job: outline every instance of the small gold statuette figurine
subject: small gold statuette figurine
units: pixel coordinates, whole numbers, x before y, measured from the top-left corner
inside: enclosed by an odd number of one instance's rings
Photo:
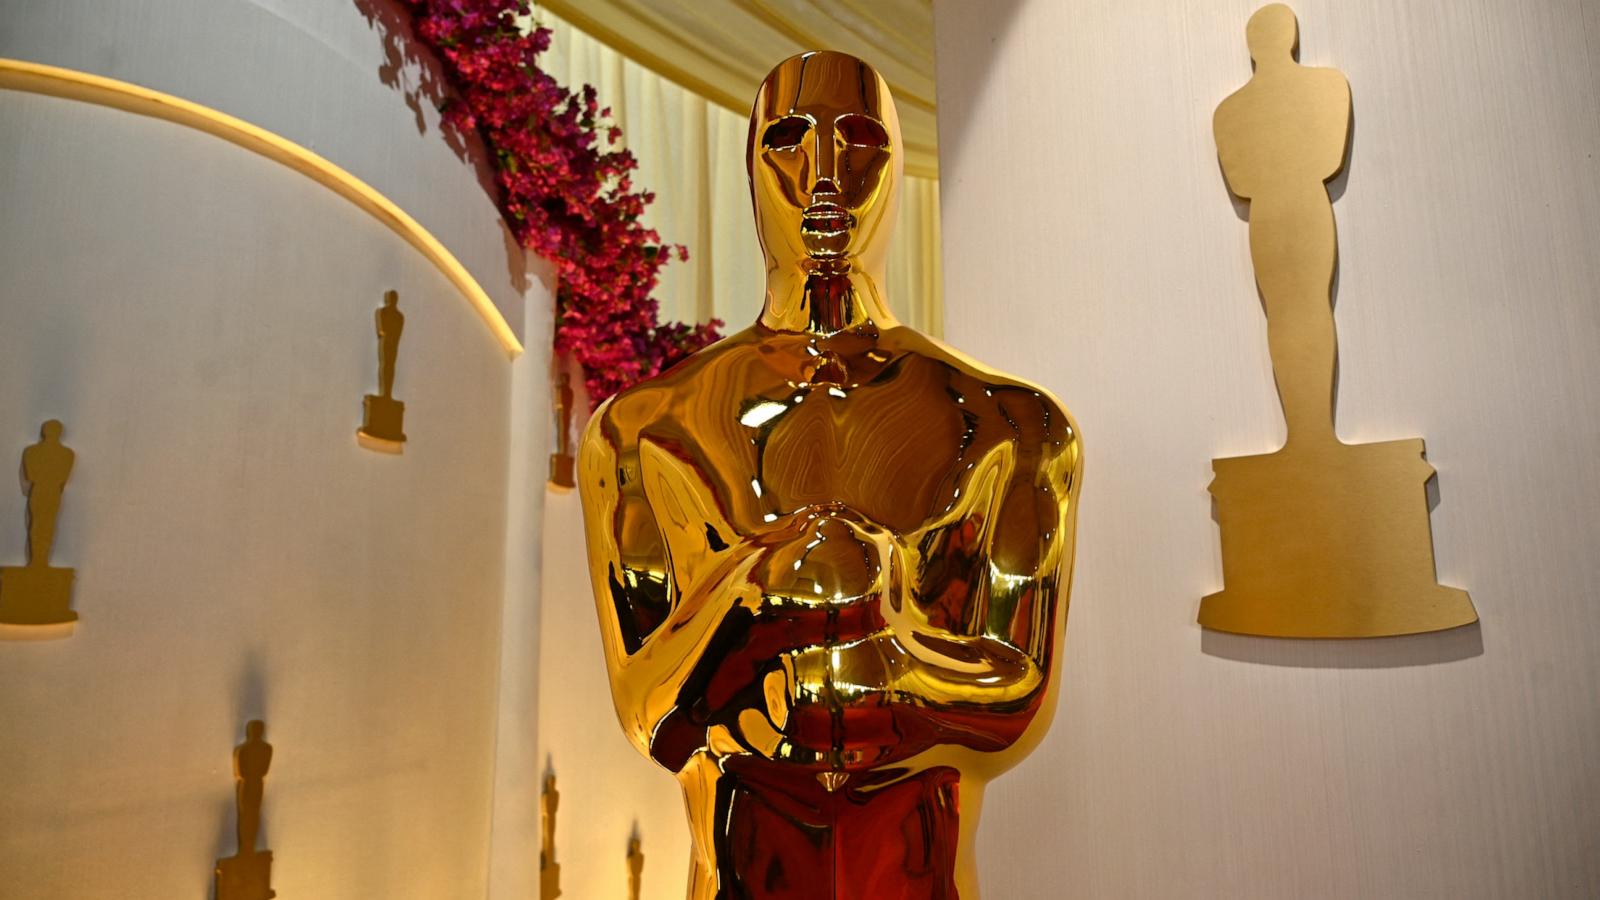
[[[23,451],[21,473],[27,499],[27,565],[0,568],[0,626],[65,626],[70,629],[79,616],[71,608],[74,569],[49,565],[65,485],[74,465],[75,453],[61,442],[62,423],[52,419],[42,424],[40,441]]]
[[[234,772],[236,783],[238,851],[236,855],[218,860],[215,869],[216,900],[269,900],[276,895],[270,886],[272,855],[270,850],[256,850],[264,791],[264,780],[271,763],[273,748],[264,739],[264,723],[258,719],[247,723],[245,741],[234,749]]]
[[[642,883],[642,877],[645,861],[640,838],[636,831],[630,838],[627,855],[628,877],[628,900],[640,900]]]
[[[570,373],[563,371],[559,376],[555,394],[556,432],[556,452],[550,456],[550,484],[569,489],[575,486],[574,477],[575,462],[571,436],[575,395],[571,383]]]
[[[1269,350],[1288,428],[1285,447],[1273,454],[1215,460],[1213,485],[1221,533],[1225,589],[1202,600],[1199,624],[1220,631],[1280,637],[1354,638],[1429,632],[1473,623],[1478,617],[1465,591],[1437,585],[1425,485],[1432,474],[1421,438],[1348,446],[1335,437],[1333,403],[1336,343],[1330,293],[1336,264],[1335,222],[1325,182],[1341,171],[1348,141],[1351,103],[1348,83],[1337,70],[1301,67],[1296,60],[1297,21],[1288,7],[1275,3],[1256,12],[1245,32],[1256,70],[1247,85],[1223,101],[1215,113],[1214,129],[1221,165],[1231,191],[1250,201],[1249,238],[1254,271],[1267,314]]]
[[[560,896],[560,866],[555,860],[555,836],[560,797],[554,773],[546,773],[540,799],[541,822],[540,883],[540,900],[553,900]]]
[[[580,446],[579,477],[591,573],[616,712],[634,745],[677,777],[684,793],[692,840],[691,899],[978,898],[974,843],[985,784],[1028,754],[1041,738],[1056,705],[1082,451],[1072,419],[1047,391],[987,367],[893,319],[885,292],[885,262],[904,162],[896,111],[885,81],[865,62],[837,52],[812,52],[779,63],[761,86],[752,111],[747,158],[767,280],[766,304],[755,324],[610,400],[593,416]],[[1006,315],[1006,298],[993,297],[994,315]]]
[[[379,349],[379,395],[365,395],[363,424],[357,435],[363,446],[384,452],[401,453],[406,439],[403,429],[404,403],[392,398],[399,345],[406,317],[398,310],[398,293],[391,290],[385,293],[383,305],[374,313]]]

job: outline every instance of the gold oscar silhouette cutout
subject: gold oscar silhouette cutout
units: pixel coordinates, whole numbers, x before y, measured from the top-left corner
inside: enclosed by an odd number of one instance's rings
[[[64,488],[74,465],[75,453],[61,442],[62,424],[54,419],[44,422],[40,430],[41,440],[25,449],[22,455],[21,476],[25,486],[27,525],[27,565],[0,568],[0,626],[64,626],[68,631],[79,616],[71,608],[74,569],[50,566],[49,561],[54,544]]]
[[[233,754],[236,785],[238,852],[233,856],[217,860],[215,871],[216,900],[269,900],[276,895],[270,886],[271,850],[256,850],[264,791],[264,780],[270,766],[273,749],[264,739],[264,723],[258,719],[247,723],[245,741],[236,747]]]
[[[1221,530],[1224,590],[1202,600],[1199,624],[1220,631],[1277,637],[1356,638],[1429,632],[1473,623],[1478,617],[1465,591],[1437,585],[1425,485],[1433,473],[1420,438],[1358,445],[1340,443],[1334,431],[1333,399],[1336,346],[1331,291],[1336,262],[1335,222],[1326,183],[1342,169],[1348,140],[1351,102],[1347,80],[1337,70],[1302,67],[1297,61],[1298,26],[1289,8],[1275,3],[1254,13],[1245,32],[1255,71],[1247,85],[1223,101],[1215,113],[1214,130],[1222,169],[1232,193],[1249,201],[1249,241],[1257,283],[1266,310],[1270,354],[1287,426],[1286,445],[1273,454],[1215,460],[1212,486]]]
[[[628,900],[640,900],[645,857],[642,851],[642,843],[637,831],[637,825],[635,831],[630,838],[627,855],[628,877]]]
[[[554,772],[546,774],[540,798],[541,821],[540,884],[540,900],[553,900],[560,896],[560,866],[555,860],[555,837],[560,795],[557,789]]]
[[[746,152],[766,281],[765,305],[754,324],[611,399],[592,416],[580,446],[578,474],[594,595],[616,712],[631,742],[680,781],[691,827],[691,898],[973,898],[978,896],[975,838],[986,784],[1028,755],[1048,727],[1057,697],[1081,467],[1081,446],[1071,416],[1045,389],[997,371],[895,320],[886,291],[886,264],[903,166],[897,114],[887,86],[871,65],[845,54],[820,50],[782,61],[758,88]],[[975,298],[1007,315],[1005,296]]]
[[[556,486],[569,489],[575,486],[574,477],[575,460],[572,450],[571,434],[573,415],[574,391],[571,385],[570,373],[562,371],[557,382],[555,407],[557,432],[556,437],[557,452],[550,456],[550,482]]]
[[[374,313],[379,350],[379,395],[365,395],[363,425],[358,432],[358,438],[362,445],[382,452],[401,453],[406,439],[403,428],[404,403],[392,398],[399,344],[404,327],[405,317],[398,309],[398,293],[391,290],[385,293],[383,305]]]

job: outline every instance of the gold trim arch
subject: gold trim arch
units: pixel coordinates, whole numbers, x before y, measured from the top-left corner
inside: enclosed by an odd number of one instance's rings
[[[90,103],[167,121],[208,133],[306,175],[367,212],[425,256],[461,292],[512,359],[524,352],[522,343],[485,291],[460,261],[422,225],[376,189],[339,166],[293,141],[220,111],[141,86],[80,71],[0,57],[0,88]]]

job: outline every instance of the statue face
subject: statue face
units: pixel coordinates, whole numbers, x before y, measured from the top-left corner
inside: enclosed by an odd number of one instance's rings
[[[894,218],[897,184],[903,165],[899,155],[900,135],[898,120],[886,83],[870,66],[846,54],[818,51],[791,58],[776,67],[761,86],[752,112],[747,155],[759,237],[769,259],[784,267],[808,260],[824,262],[885,255]]]

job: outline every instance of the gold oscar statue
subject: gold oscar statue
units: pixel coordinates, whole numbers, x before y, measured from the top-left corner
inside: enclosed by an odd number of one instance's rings
[[[560,797],[554,773],[546,773],[540,799],[541,825],[540,884],[540,900],[553,900],[560,896],[560,866],[555,860],[555,846],[556,826]]]
[[[885,266],[903,167],[899,121],[886,83],[870,66],[844,53],[811,52],[780,63],[759,88],[751,118],[747,159],[768,287],[764,308],[755,324],[608,401],[592,418],[580,447],[579,478],[591,572],[615,707],[625,732],[643,753],[676,775],[684,793],[692,840],[690,898],[977,898],[974,838],[985,785],[1033,749],[1053,717],[1066,612],[1081,457],[1077,429],[1059,402],[1043,389],[989,368],[893,319],[885,292]]]
[[[571,436],[575,395],[571,382],[570,372],[561,372],[556,387],[555,405],[556,421],[556,452],[550,456],[550,483],[558,487],[569,489],[575,486],[575,464]]]
[[[1215,460],[1212,486],[1220,523],[1225,589],[1202,600],[1198,622],[1209,629],[1255,635],[1318,638],[1386,636],[1434,631],[1472,623],[1478,618],[1465,591],[1437,585],[1425,485],[1432,474],[1421,438],[1348,446],[1335,437],[1333,403],[1336,343],[1330,292],[1336,264],[1335,222],[1326,183],[1342,169],[1348,140],[1351,104],[1349,85],[1337,70],[1301,67],[1296,60],[1297,22],[1288,7],[1275,3],[1254,13],[1245,32],[1255,71],[1247,85],[1223,101],[1215,113],[1214,130],[1222,168],[1232,193],[1249,201],[1249,241],[1257,284],[1266,310],[1270,354],[1287,425],[1286,445],[1273,454]]]
[[[630,838],[626,860],[628,869],[628,900],[640,900],[645,857],[642,851],[642,842],[636,831]]]
[[[22,477],[25,484],[27,525],[27,565],[0,568],[0,626],[21,626],[26,630],[38,626],[62,626],[69,630],[79,616],[71,608],[74,569],[49,566],[64,489],[75,462],[75,453],[61,442],[62,423],[52,419],[42,424],[40,442],[25,448],[22,457]]]
[[[215,869],[216,900],[269,900],[276,895],[270,886],[271,850],[256,850],[264,791],[264,780],[271,763],[273,748],[264,739],[264,723],[258,719],[247,723],[245,741],[234,749],[234,772],[236,784],[238,850],[234,856],[218,860]]]
[[[398,309],[398,293],[391,289],[385,293],[383,305],[374,313],[379,349],[379,395],[365,395],[363,424],[358,433],[359,443],[372,449],[393,453],[401,453],[406,439],[403,428],[404,403],[393,398],[393,391],[399,346],[406,318]]]

